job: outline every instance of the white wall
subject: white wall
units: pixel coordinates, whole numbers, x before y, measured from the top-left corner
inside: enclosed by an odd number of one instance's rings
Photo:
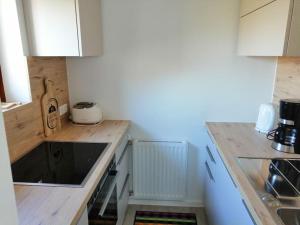
[[[0,62],[3,78],[6,97],[8,102],[19,101],[25,103],[31,102],[31,96],[29,80],[27,61],[24,55],[18,14],[17,13],[17,0],[0,0]]]
[[[104,57],[68,59],[69,83],[72,103],[83,100],[99,101],[107,119],[131,119],[133,124],[132,132],[134,137],[159,138],[187,140],[191,143],[189,161],[188,194],[191,201],[201,201],[201,183],[202,167],[201,161],[204,155],[205,134],[204,121],[255,121],[260,103],[271,101],[272,89],[275,71],[275,58],[255,58],[237,57],[236,52],[237,35],[239,12],[239,0],[102,0],[103,15]]]
[[[11,171],[10,167],[10,163],[7,144],[6,139],[6,135],[4,127],[3,115],[0,110],[0,200],[0,224],[11,225],[18,225],[17,218],[17,213],[15,199],[14,191],[13,187]],[[1,101],[0,104],[1,106]]]

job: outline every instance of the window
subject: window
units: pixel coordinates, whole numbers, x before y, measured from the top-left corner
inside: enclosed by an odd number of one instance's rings
[[[27,62],[27,59],[24,55],[23,47],[27,47],[23,45],[24,38],[22,35],[22,17],[18,13],[20,10],[21,5],[21,1],[10,0],[0,1],[0,54],[1,76],[1,83],[0,87],[1,93],[1,100],[4,96],[4,89],[6,102],[10,103],[15,102],[20,102],[23,104],[31,102],[31,95],[29,78]]]
[[[0,98],[2,102],[6,102],[6,99],[4,89],[3,80],[1,70],[1,66],[0,69]]]

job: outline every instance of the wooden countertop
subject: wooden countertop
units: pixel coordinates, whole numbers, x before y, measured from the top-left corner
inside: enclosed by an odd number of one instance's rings
[[[64,126],[60,132],[46,139],[48,140],[55,141],[102,142],[111,142],[110,146],[101,158],[97,166],[92,174],[83,188],[57,187],[33,186],[15,185],[15,189],[18,212],[19,222],[20,225],[76,225],[79,218],[84,210],[89,199],[113,156],[120,141],[129,127],[129,121],[104,121],[102,124],[93,126],[76,126],[70,123]]]
[[[239,166],[237,161],[237,157],[270,158],[300,158],[300,156],[278,152],[271,148],[271,141],[266,139],[265,134],[258,133],[254,128],[255,124],[247,123],[210,123],[212,122],[206,124],[210,135],[217,148],[224,163],[240,191],[251,213],[258,225],[277,225],[279,224],[271,215],[263,203]]]

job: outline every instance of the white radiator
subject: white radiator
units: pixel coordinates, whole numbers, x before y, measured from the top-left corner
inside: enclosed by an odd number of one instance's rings
[[[134,194],[133,198],[137,199],[158,200],[181,200],[186,196],[186,191],[187,156],[188,148],[187,142],[178,142],[156,141],[147,141],[137,140],[133,142],[133,188]]]

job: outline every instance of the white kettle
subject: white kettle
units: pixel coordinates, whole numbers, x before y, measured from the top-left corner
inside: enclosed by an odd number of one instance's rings
[[[268,104],[261,104],[260,108],[259,109],[259,113],[258,118],[256,124],[256,130],[262,133],[267,133],[273,129],[275,124],[276,115],[276,111],[274,105],[270,103],[266,103]]]

